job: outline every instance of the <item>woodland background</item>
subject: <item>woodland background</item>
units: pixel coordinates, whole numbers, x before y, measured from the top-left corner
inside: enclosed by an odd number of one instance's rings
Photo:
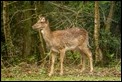
[[[39,14],[40,15],[44,15],[48,18],[50,23],[50,27],[52,31],[55,30],[66,29],[67,27],[76,26],[81,27],[79,28],[84,28],[88,31],[89,35],[89,42],[91,47],[90,48],[93,54],[94,66],[103,67],[117,67],[121,65],[121,12],[121,1],[98,1],[100,2],[94,1],[1,1],[1,69],[4,69],[22,64],[24,61],[24,64],[31,64],[31,65],[35,64],[38,66],[45,67],[49,67],[50,65],[50,61],[49,50],[46,46],[42,36],[41,36],[40,32],[38,32],[32,29],[32,25],[33,25],[37,22]],[[77,52],[72,53],[68,51],[64,61],[65,66],[79,64],[80,60],[80,54]],[[56,61],[59,62],[59,59]],[[58,58],[58,54],[57,57]]]

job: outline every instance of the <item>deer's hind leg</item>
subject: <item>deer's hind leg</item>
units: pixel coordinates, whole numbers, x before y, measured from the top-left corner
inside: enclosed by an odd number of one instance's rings
[[[90,71],[92,74],[93,68],[93,63],[92,54],[90,50],[87,46],[83,46],[85,47],[80,47],[80,50],[85,54],[84,57],[86,55],[88,57],[90,65]],[[85,60],[85,59],[84,58],[84,60]]]
[[[80,50],[81,56],[81,64],[80,64],[82,67],[80,72],[82,73],[85,69],[86,59],[86,57],[84,53]]]

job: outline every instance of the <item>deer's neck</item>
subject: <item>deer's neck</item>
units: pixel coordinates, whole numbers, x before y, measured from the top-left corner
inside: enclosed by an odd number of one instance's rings
[[[47,42],[50,47],[51,43],[51,40],[52,34],[50,29],[49,26],[47,26],[42,30],[41,30],[43,37],[46,42],[46,44]]]

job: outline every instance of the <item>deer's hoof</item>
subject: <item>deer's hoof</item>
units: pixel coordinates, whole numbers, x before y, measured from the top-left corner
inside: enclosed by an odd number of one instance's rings
[[[93,74],[93,70],[92,70],[89,72],[91,76]]]
[[[79,72],[81,73],[86,69],[83,69]]]
[[[63,74],[63,72],[60,72],[61,77]]]
[[[49,73],[48,75],[49,77],[52,76],[52,73]]]
[[[91,68],[90,73],[93,73],[93,69],[92,70]]]

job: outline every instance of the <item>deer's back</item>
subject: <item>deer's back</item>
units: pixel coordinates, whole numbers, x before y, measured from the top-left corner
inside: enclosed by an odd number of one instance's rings
[[[86,34],[87,36],[87,31],[85,29],[81,28],[70,28],[68,29],[55,31],[53,33],[53,38],[58,39],[59,39],[67,41],[75,39],[79,39],[79,37],[83,37],[85,40]]]
[[[67,48],[68,50],[73,49],[80,45],[82,45],[82,42],[83,44],[87,37],[87,31],[85,29],[81,28],[72,28],[68,29],[55,31],[53,31],[52,36],[52,47],[56,48],[54,49]]]

